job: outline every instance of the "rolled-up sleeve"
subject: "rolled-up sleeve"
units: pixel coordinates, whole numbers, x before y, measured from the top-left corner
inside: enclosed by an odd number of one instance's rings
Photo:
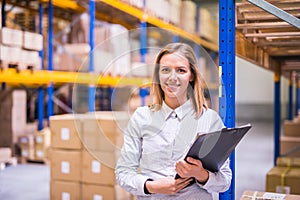
[[[224,192],[229,189],[231,182],[232,174],[231,170],[229,166],[229,158],[223,165],[220,169],[219,171],[214,173],[209,171],[209,178],[207,182],[203,185],[202,185],[198,183],[199,186],[205,189],[210,193],[217,192]]]
[[[146,195],[144,192],[144,184],[146,180],[151,177],[142,175],[138,173],[139,162],[141,155],[141,146],[142,141],[140,129],[138,125],[139,116],[139,112],[135,112],[131,118],[125,131],[124,132],[124,142],[119,159],[118,160],[115,171],[117,183],[127,191],[135,195]]]

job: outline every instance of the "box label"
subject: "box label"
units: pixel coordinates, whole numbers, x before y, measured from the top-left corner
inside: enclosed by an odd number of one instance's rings
[[[93,173],[95,173],[99,174],[101,171],[101,163],[99,161],[95,160],[93,160],[91,164],[92,164],[91,168]]]
[[[67,128],[61,128],[61,140],[69,140],[70,138],[70,130]]]
[[[290,187],[288,186],[283,186],[283,187],[278,185],[277,187],[276,185],[276,193],[290,194]]]
[[[41,136],[36,136],[36,143],[42,144],[43,142],[43,137]]]
[[[93,200],[103,200],[103,199],[102,195],[98,195],[96,193],[93,197]]]
[[[269,193],[265,193],[263,196],[264,199],[270,199],[279,200],[283,200],[284,199],[286,195],[284,194]]]
[[[65,161],[62,161],[61,164],[61,172],[65,174],[69,174],[70,172],[70,166],[69,162]]]
[[[36,150],[36,153],[37,157],[42,158],[44,157],[44,152],[41,150]]]
[[[28,157],[29,155],[28,151],[24,149],[22,151],[22,156],[24,157]]]
[[[71,200],[70,195],[70,193],[64,192],[62,192],[62,200]]]

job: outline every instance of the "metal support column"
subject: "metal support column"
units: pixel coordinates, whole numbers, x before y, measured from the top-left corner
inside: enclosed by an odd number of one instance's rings
[[[289,80],[289,92],[288,107],[288,120],[292,120],[293,118],[293,76],[292,78],[293,73],[291,70]]]
[[[44,92],[43,87],[39,87],[38,90],[38,130],[39,130],[43,129],[44,111]],[[43,34],[43,5],[41,4],[39,4],[39,33],[42,34]],[[44,57],[44,53],[42,49],[40,52],[39,50],[39,55],[41,59],[41,69],[44,69],[44,61],[43,63]]]
[[[48,70],[51,71],[53,70],[53,9],[52,0],[49,0],[48,7]],[[52,99],[54,92],[54,86],[52,81],[49,85],[47,90],[48,94],[48,103],[47,116],[48,122],[49,124],[49,120],[50,116],[52,116],[54,112],[54,104]]]
[[[144,21],[143,20],[140,24],[140,31],[141,29],[140,38],[140,48],[141,62],[144,63],[146,62],[147,46],[147,23]],[[146,102],[147,91],[146,88],[140,88],[140,92],[139,93],[141,100],[141,106],[145,106]],[[143,2],[143,6],[145,9],[146,5],[146,0],[144,0]],[[147,67],[146,64],[145,66]]]
[[[226,127],[235,127],[235,0],[219,0],[219,26],[219,53],[220,57],[219,66],[221,86],[222,87],[219,93],[220,100],[219,103],[220,111],[220,115]],[[234,150],[230,157],[230,165],[232,172],[232,178],[231,185],[228,191],[220,194],[220,200],[235,200],[235,154]]]
[[[297,76],[296,79],[296,104],[295,115],[298,116],[300,111],[300,80]]]
[[[1,11],[1,27],[5,27],[6,25],[6,14],[5,12],[6,0],[2,0]],[[6,89],[6,83],[1,83],[1,89],[4,90]],[[2,64],[1,62],[0,64]]]
[[[89,72],[92,73],[94,72],[94,56],[93,52],[94,48],[94,34],[95,10],[95,0],[90,0],[89,3],[90,22],[89,33],[89,43],[90,47],[89,60]],[[88,111],[92,112],[95,111],[95,104],[96,86],[94,85],[89,85],[88,96]]]
[[[280,91],[280,73],[279,71],[274,73],[274,167],[276,164],[276,160],[277,158],[280,154],[280,139],[281,121],[281,110]]]

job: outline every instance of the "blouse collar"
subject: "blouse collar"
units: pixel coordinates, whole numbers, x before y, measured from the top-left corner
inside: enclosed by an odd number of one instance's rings
[[[168,106],[165,102],[163,102],[162,109],[164,116],[165,120],[169,119],[170,117],[174,118],[175,117],[179,118],[179,120],[183,119],[184,116],[193,109],[192,103],[191,100],[187,100],[185,103],[173,110],[173,109]]]

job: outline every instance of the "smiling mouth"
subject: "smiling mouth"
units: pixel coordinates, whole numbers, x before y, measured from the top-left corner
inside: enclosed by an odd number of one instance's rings
[[[174,90],[178,88],[179,86],[180,88],[180,84],[167,84],[167,83],[164,85],[168,86],[166,87],[172,90]]]

